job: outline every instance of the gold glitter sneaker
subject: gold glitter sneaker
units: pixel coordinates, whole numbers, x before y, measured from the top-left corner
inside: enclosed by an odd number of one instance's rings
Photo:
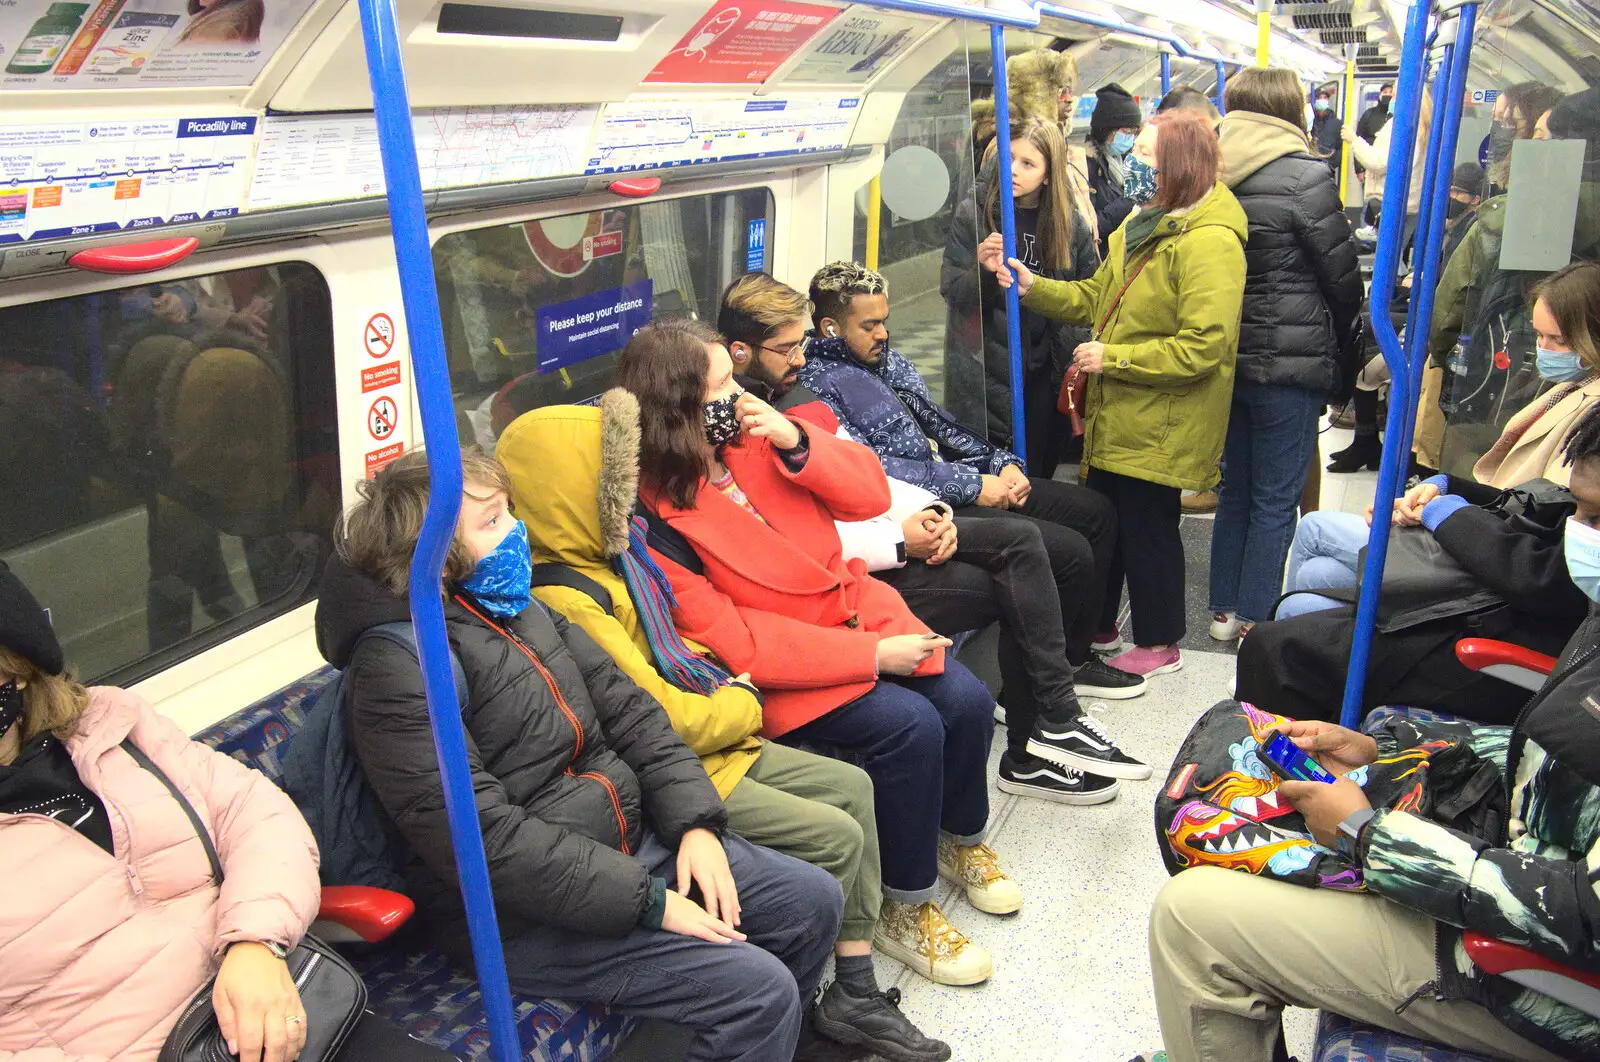
[[[992,914],[1010,914],[1019,910],[1023,901],[1020,889],[1001,868],[997,854],[985,844],[961,846],[949,835],[941,833],[938,850],[939,875],[946,880],[965,887],[967,901],[980,911]]]
[[[903,963],[919,974],[937,983],[951,985],[969,985],[983,982],[992,976],[993,966],[990,956],[951,925],[939,905],[931,901],[918,904],[902,904],[887,899],[883,902],[880,921],[874,937],[874,945],[882,953]]]

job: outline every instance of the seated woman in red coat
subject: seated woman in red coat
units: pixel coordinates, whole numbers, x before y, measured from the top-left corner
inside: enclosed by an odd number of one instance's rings
[[[988,816],[987,761],[993,730],[993,698],[971,672],[943,652],[951,644],[918,621],[893,589],[867,575],[860,561],[845,564],[833,520],[865,520],[886,511],[891,498],[881,464],[871,450],[787,418],[737,386],[722,338],[700,322],[683,320],[649,326],[635,335],[622,354],[618,383],[636,395],[641,408],[640,502],[658,518],[652,540],[676,598],[673,619],[684,635],[711,649],[733,672],[748,672],[765,695],[763,736],[836,753],[863,766],[874,783],[885,901],[875,940],[877,948],[941,984],[978,984],[993,972],[990,957],[951,926],[933,897],[940,875],[963,886],[974,907],[996,914],[1018,911],[1022,895],[983,840]]]

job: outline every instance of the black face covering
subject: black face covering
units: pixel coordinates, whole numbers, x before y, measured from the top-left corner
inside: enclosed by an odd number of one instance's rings
[[[1447,220],[1456,220],[1469,209],[1469,204],[1453,198],[1449,200],[1447,207]]]
[[[742,392],[736,392],[726,397],[703,405],[703,418],[707,441],[714,447],[723,445],[730,442],[740,434],[741,428],[736,411],[736,403]]]
[[[23,707],[23,693],[14,680],[0,686],[0,738],[4,737],[11,727],[21,718]]]
[[[1492,123],[1489,135],[1489,157],[1492,164],[1508,157],[1517,138],[1517,131],[1510,123],[1495,119]]]
[[[1377,104],[1378,107],[1381,112],[1386,113],[1389,111],[1392,102],[1390,98],[1386,97],[1380,97]]]

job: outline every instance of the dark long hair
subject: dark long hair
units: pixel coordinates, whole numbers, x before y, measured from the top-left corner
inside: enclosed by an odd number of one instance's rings
[[[691,319],[672,319],[648,326],[638,331],[621,352],[616,384],[632,393],[639,401],[641,425],[640,482],[645,488],[665,496],[677,509],[694,509],[700,483],[708,475],[703,407],[709,363],[706,345],[723,343],[722,337],[704,323]]]

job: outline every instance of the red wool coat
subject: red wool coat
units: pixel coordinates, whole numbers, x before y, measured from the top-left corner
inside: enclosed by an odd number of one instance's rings
[[[877,681],[876,648],[880,636],[930,633],[892,588],[868,575],[861,561],[844,562],[834,522],[870,519],[886,511],[891,499],[881,463],[871,449],[812,429],[807,460],[799,473],[792,472],[768,442],[746,436],[724,452],[724,462],[765,523],[756,519],[706,481],[701,483],[693,509],[680,509],[649,487],[640,490],[641,499],[690,543],[703,562],[704,574],[695,574],[659,554],[652,554],[670,579],[677,600],[674,621],[684,636],[710,648],[734,673],[748,672],[765,697],[763,736],[776,738],[867,693]],[[919,667],[917,676],[941,674],[945,663],[941,649]]]

